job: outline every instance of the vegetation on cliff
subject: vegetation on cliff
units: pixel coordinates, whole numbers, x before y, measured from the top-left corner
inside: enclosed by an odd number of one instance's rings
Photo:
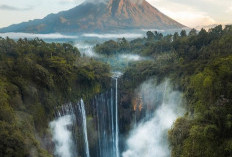
[[[124,98],[120,101],[124,108],[133,108],[133,106],[128,106],[131,102],[134,90],[140,83],[154,76],[161,80],[167,77],[171,79],[176,88],[182,91],[186,100],[186,108],[187,112],[184,117],[180,117],[169,131],[169,139],[173,157],[193,157],[208,156],[212,157],[223,156],[232,156],[232,64],[232,26],[227,26],[223,29],[220,25],[208,31],[203,29],[198,32],[193,29],[188,34],[183,30],[180,34],[168,35],[164,36],[157,32],[147,32],[147,37],[130,41],[121,40],[117,41],[109,41],[112,46],[111,51],[105,51],[108,42],[96,46],[96,51],[102,54],[113,55],[122,52],[121,50],[151,57],[151,60],[141,61],[130,65],[123,76],[123,84],[121,91]],[[126,121],[126,116],[122,115],[122,121]],[[120,46],[121,41],[127,44]],[[124,45],[127,45],[126,49]]]
[[[49,134],[48,125],[49,120],[52,119],[55,108],[70,101],[75,102],[81,98],[88,100],[94,95],[105,89],[110,84],[109,73],[109,67],[106,65],[93,60],[81,57],[78,49],[67,43],[62,44],[58,43],[47,43],[39,39],[30,40],[22,39],[15,41],[8,38],[0,38],[0,123],[0,156],[4,157],[5,156],[51,156],[49,151],[45,150],[52,150],[52,146]]]

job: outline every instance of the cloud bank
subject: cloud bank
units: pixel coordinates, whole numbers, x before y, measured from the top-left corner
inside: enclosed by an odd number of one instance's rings
[[[9,33],[0,33],[0,37],[6,38],[7,37],[14,39],[25,38],[33,39],[34,38],[38,38],[36,37],[43,39],[74,39],[78,38],[74,36],[63,35],[59,33],[45,34],[40,34],[24,33],[17,33],[11,32]]]
[[[32,8],[34,7],[20,8],[9,5],[3,5],[5,4],[1,5],[0,4],[0,9],[3,10],[16,11],[26,11],[34,9]]]
[[[139,38],[144,36],[144,34],[131,33],[115,34],[100,34],[93,33],[89,34],[83,34],[82,36],[86,37],[99,38],[106,39],[110,39],[114,38],[112,39],[122,38],[124,37],[128,39]]]
[[[111,0],[84,0],[85,2],[98,3],[105,3]],[[130,0],[132,3],[140,4],[145,0]],[[80,1],[81,1],[82,0],[80,0]]]
[[[216,1],[218,0],[193,0],[195,1],[189,0],[146,0],[150,3],[157,8],[162,12],[170,17],[187,26],[191,27],[195,27],[201,25],[206,25],[231,23],[232,21],[230,17],[232,16],[232,10],[230,13],[230,6],[232,6],[232,1],[226,0]]]

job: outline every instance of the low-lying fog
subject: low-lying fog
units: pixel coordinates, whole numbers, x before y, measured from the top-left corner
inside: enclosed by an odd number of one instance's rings
[[[129,53],[128,52],[116,54],[117,55],[107,56],[106,56],[98,54],[94,51],[94,46],[99,43],[101,43],[97,40],[94,40],[90,41],[76,41],[75,45],[79,50],[82,56],[94,58],[98,60],[102,61],[109,64],[111,67],[113,72],[114,70],[118,71],[125,69],[130,63],[135,62],[146,60],[147,60],[151,59],[147,57],[143,57],[137,54]]]
[[[135,54],[121,54],[120,53],[119,58],[127,61],[138,61],[145,60],[145,58],[140,56],[141,55]]]
[[[125,33],[108,33],[104,34],[100,33],[92,33],[74,34],[75,35],[57,33],[43,34],[26,33],[18,32],[8,32],[6,33],[0,33],[0,37],[6,38],[7,37],[14,39],[25,38],[31,39],[35,38],[48,39],[70,39],[70,41],[72,41],[76,39],[80,39],[80,40],[84,39],[86,40],[90,39],[90,40],[94,39],[98,40],[99,39],[106,40],[122,38],[131,39],[140,38],[145,36],[145,33],[143,32]]]
[[[106,56],[101,55],[97,54],[94,50],[94,45],[102,43],[108,40],[116,40],[124,37],[128,40],[132,40],[136,38],[141,38],[145,37],[145,32],[142,30],[138,30],[136,31],[131,31],[127,33],[108,33],[104,34],[90,33],[66,35],[58,33],[46,34],[21,33],[19,32],[0,33],[0,37],[6,38],[7,37],[11,38],[16,40],[20,38],[26,38],[31,39],[38,38],[42,39],[47,42],[51,42],[70,43],[74,44],[80,51],[82,56],[85,57],[95,58],[96,59],[102,61],[111,65],[112,71],[118,70],[120,71],[124,69],[132,62],[135,62],[150,59],[140,56],[141,55],[126,52],[111,56],[106,57]]]
[[[48,39],[74,39],[78,38],[76,36],[64,35],[60,34],[60,33],[44,34],[38,34],[28,33],[24,33],[16,32],[18,33],[12,32],[8,32],[10,33],[0,33],[0,37],[6,38],[7,37],[14,39],[25,38],[31,39],[35,38]]]
[[[95,44],[93,44],[81,41],[82,42],[77,42],[75,45],[79,50],[82,56],[92,57],[96,58],[101,57],[96,53],[94,52],[93,48]]]
[[[140,33],[131,33],[115,34],[101,34],[92,33],[88,34],[83,34],[82,36],[86,37],[90,37],[95,38],[93,37],[107,39],[112,39],[123,38],[123,37],[127,39],[141,38],[144,37],[144,34]]]

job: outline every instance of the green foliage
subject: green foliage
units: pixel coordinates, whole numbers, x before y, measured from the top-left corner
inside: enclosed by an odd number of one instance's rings
[[[0,121],[0,156],[5,157],[9,157],[13,156],[22,157],[26,156],[26,152],[25,147],[24,137],[23,135],[17,127],[6,122]]]
[[[186,31],[184,30],[183,29],[180,33],[181,37],[186,37],[187,35]]]
[[[173,157],[217,157],[219,156],[228,157],[232,156],[232,58],[232,26],[227,26],[223,29],[220,25],[207,31],[203,29],[199,32],[193,29],[187,34],[184,30],[179,33],[163,36],[163,34],[156,32],[147,32],[147,38],[142,38],[128,41],[124,38],[115,41],[111,40],[99,45],[96,45],[95,49],[98,53],[109,56],[118,53],[128,52],[135,53],[152,58],[149,60],[130,64],[122,78],[123,84],[120,88],[123,98],[120,102],[125,109],[128,110],[131,97],[137,85],[154,76],[158,78],[158,82],[167,77],[171,79],[175,87],[183,92],[186,100],[186,106],[187,114],[183,117],[178,118],[169,132],[168,136]],[[29,40],[25,39],[21,39],[16,42],[8,38],[4,39],[0,37],[0,137],[0,157],[9,154],[17,157],[16,153],[25,156],[30,156],[30,150],[36,150],[36,156],[49,156],[48,152],[42,149],[35,137],[35,132],[39,136],[46,134],[47,123],[52,114],[53,109],[60,105],[69,101],[75,101],[82,97],[85,101],[106,88],[110,82],[109,77],[109,66],[90,59],[80,57],[79,51],[70,44],[53,43],[49,44],[39,39]],[[93,127],[93,119],[89,118],[90,123],[89,128]],[[94,134],[93,141],[97,140]]]
[[[231,142],[232,134],[232,83],[232,26],[227,26],[223,29],[220,25],[207,31],[203,29],[198,33],[194,30],[191,30],[188,35],[185,31],[172,35],[164,36],[159,40],[137,39],[130,42],[130,50],[146,56],[152,57],[152,60],[131,64],[123,76],[123,82],[126,84],[122,87],[121,91],[125,97],[131,97],[135,88],[141,83],[147,79],[155,76],[160,80],[166,77],[171,79],[175,87],[183,92],[186,100],[186,107],[187,113],[184,117],[178,118],[169,133],[169,139],[173,157],[217,157],[219,156],[228,157],[232,156]],[[123,104],[129,104],[128,99],[122,101]]]
[[[197,34],[197,30],[193,28],[194,29],[191,29],[190,33],[189,31],[189,36],[196,36]]]
[[[47,43],[39,39],[30,40],[22,39],[15,41],[8,38],[0,38],[0,156],[5,157],[13,157],[37,156],[46,157],[51,156],[41,145],[37,138],[40,138],[43,142],[43,137],[48,135],[47,129],[49,120],[53,117],[54,109],[60,105],[71,101],[75,102],[81,98],[85,99],[89,99],[103,90],[107,88],[110,82],[108,65],[89,59],[80,57],[78,49],[67,43]]]
[[[155,35],[150,31],[149,30],[146,34],[147,36],[147,40],[151,41],[155,39]]]
[[[183,141],[187,139],[189,135],[189,130],[191,126],[191,121],[186,119],[187,118],[178,118],[174,124],[173,128],[170,130],[169,130],[168,134],[169,140],[171,145],[175,145],[175,149],[172,149],[172,156],[181,156],[182,150],[183,145],[184,145]]]
[[[95,50],[97,52],[101,54],[108,55],[108,56],[111,55],[115,54],[118,50],[119,46],[119,43],[116,42],[112,40],[108,40],[110,41],[107,41],[101,45],[96,45]]]

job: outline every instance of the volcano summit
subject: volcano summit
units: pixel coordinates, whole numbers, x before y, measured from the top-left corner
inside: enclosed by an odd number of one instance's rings
[[[170,18],[162,13],[157,9],[144,0],[110,0],[106,1],[102,1],[97,3],[88,1],[81,4],[72,9],[65,11],[60,12],[56,14],[50,14],[42,19],[38,19],[18,24],[12,25],[8,27],[0,29],[0,32],[15,32],[38,33],[52,33],[56,32],[63,33],[95,32],[111,32],[120,30],[137,29],[179,29],[185,27],[185,26],[181,24]]]

